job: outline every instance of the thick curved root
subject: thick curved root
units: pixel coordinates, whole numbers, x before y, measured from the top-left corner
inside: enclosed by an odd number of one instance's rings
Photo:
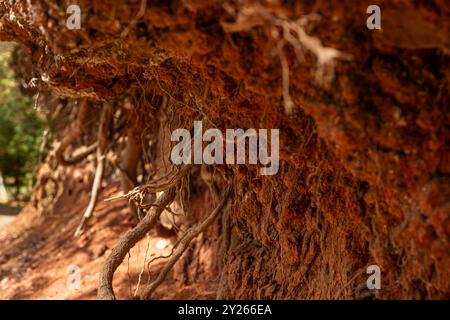
[[[149,230],[155,226],[164,207],[168,206],[173,200],[175,196],[176,190],[175,188],[171,188],[166,191],[157,199],[156,204],[157,206],[152,207],[145,217],[139,222],[137,226],[125,234],[125,236],[121,239],[105,262],[99,276],[99,285],[97,299],[102,300],[114,300],[115,298],[114,292],[112,286],[112,282],[115,271],[122,262],[128,252],[138,241],[142,239]]]
[[[100,149],[97,152],[97,166],[96,170],[90,199],[89,203],[77,228],[74,235],[76,237],[80,236],[84,230],[84,226],[86,222],[92,215],[94,211],[97,202],[99,191],[101,186],[101,182],[103,178],[104,169],[105,165],[105,155],[101,154]]]
[[[83,159],[96,150],[97,144],[90,145],[87,150],[81,154],[71,159],[67,159],[64,157],[64,153],[69,146],[79,139],[79,138],[83,132],[83,126],[85,122],[87,116],[88,104],[86,99],[83,99],[80,104],[80,107],[75,127],[67,136],[66,135],[59,145],[55,152],[55,156],[57,160],[61,165],[68,166],[75,164]]]
[[[126,146],[121,155],[121,162],[120,166],[121,178],[121,187],[124,194],[128,193],[131,190],[136,187],[137,183],[137,171],[139,162],[142,152],[140,136],[139,134],[141,129],[138,121],[134,126],[128,129]],[[130,209],[137,222],[139,220],[138,213],[138,208],[132,200],[130,203]]]

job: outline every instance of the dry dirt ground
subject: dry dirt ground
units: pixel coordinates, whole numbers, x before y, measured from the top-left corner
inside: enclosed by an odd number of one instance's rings
[[[0,228],[7,225],[8,224],[12,221],[13,221],[15,217],[20,210],[19,208],[15,207],[11,207],[7,205],[0,204]]]
[[[96,297],[98,273],[104,260],[119,237],[131,227],[131,216],[126,202],[118,201],[106,203],[102,200],[118,193],[118,185],[106,188],[103,194],[89,227],[80,238],[72,237],[88,200],[87,194],[75,199],[66,198],[59,202],[52,215],[44,220],[30,204],[24,208],[14,221],[0,227],[0,299],[92,299]],[[167,231],[161,227],[150,232],[147,237],[135,246],[115,274],[114,285],[118,299],[132,299],[144,261],[144,257],[147,251],[147,262],[153,257],[169,254],[176,238],[175,233]],[[178,290],[174,289],[172,276],[170,274],[167,279],[159,288],[154,297],[158,299],[207,299],[215,297],[217,279],[211,279],[210,283],[186,286]],[[81,271],[81,284],[79,289],[74,289],[70,282],[71,277],[69,273],[71,266],[78,266]],[[150,275],[155,275],[163,265],[164,258],[151,263]],[[149,273],[147,267],[141,276],[141,288],[149,281]],[[11,220],[15,217],[2,215],[0,222]]]

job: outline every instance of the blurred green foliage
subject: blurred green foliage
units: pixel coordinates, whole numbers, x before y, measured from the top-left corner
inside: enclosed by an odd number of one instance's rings
[[[33,106],[33,102],[31,97],[22,95],[18,89],[12,72],[9,65],[12,49],[12,45],[0,44],[0,170],[6,182],[12,181],[16,189],[15,194],[30,192],[29,187],[33,178],[33,172],[38,160],[40,143],[45,124],[44,120],[39,117]]]

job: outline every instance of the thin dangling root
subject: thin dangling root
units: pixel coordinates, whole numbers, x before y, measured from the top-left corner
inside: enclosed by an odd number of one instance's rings
[[[77,228],[74,235],[76,237],[80,236],[83,232],[84,226],[86,222],[93,214],[97,201],[105,166],[105,162],[106,154],[108,143],[108,135],[110,126],[112,119],[112,106],[108,104],[105,104],[102,112],[98,134],[97,162],[97,165],[94,180],[93,182],[91,195],[89,203]]]
[[[144,289],[140,297],[142,299],[149,299],[158,286],[162,283],[168,273],[183,254],[188,247],[191,241],[207,228],[216,218],[226,205],[233,188],[231,183],[227,188],[223,195],[222,199],[218,205],[204,221],[186,231],[186,232],[179,241],[177,246],[173,252],[169,260],[164,267],[155,280]]]

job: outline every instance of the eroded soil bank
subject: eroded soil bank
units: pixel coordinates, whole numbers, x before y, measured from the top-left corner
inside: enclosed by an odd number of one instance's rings
[[[211,289],[218,298],[247,299],[352,299],[372,297],[379,299],[431,298],[450,299],[450,267],[449,54],[449,29],[450,7],[446,1],[378,1],[382,11],[382,31],[366,29],[368,2],[308,1],[148,1],[76,1],[81,9],[81,30],[68,30],[66,24],[68,3],[35,0],[0,3],[0,40],[19,42],[22,46],[16,73],[28,84],[31,79],[42,92],[39,103],[51,115],[62,102],[66,110],[78,109],[77,101],[86,98],[93,107],[86,132],[99,125],[99,114],[106,103],[122,109],[126,119],[125,126],[140,134],[149,127],[156,142],[152,148],[156,163],[167,156],[167,130],[192,126],[194,120],[200,120],[215,128],[280,128],[280,171],[274,176],[261,176],[254,165],[215,166],[236,181],[229,222],[231,232],[229,240],[224,240],[224,219],[220,219],[196,243],[188,256],[179,262],[172,281],[181,288],[197,283],[215,281]],[[191,222],[201,221],[214,203],[197,170],[192,173]],[[382,290],[367,291],[365,268],[377,264],[382,270]],[[60,134],[69,122],[54,125]],[[84,145],[92,144],[92,135],[86,135]],[[217,180],[218,189],[224,189],[226,183]],[[230,242],[223,251],[223,241]],[[111,175],[108,182],[118,181]],[[51,212],[59,214],[63,208]]]

